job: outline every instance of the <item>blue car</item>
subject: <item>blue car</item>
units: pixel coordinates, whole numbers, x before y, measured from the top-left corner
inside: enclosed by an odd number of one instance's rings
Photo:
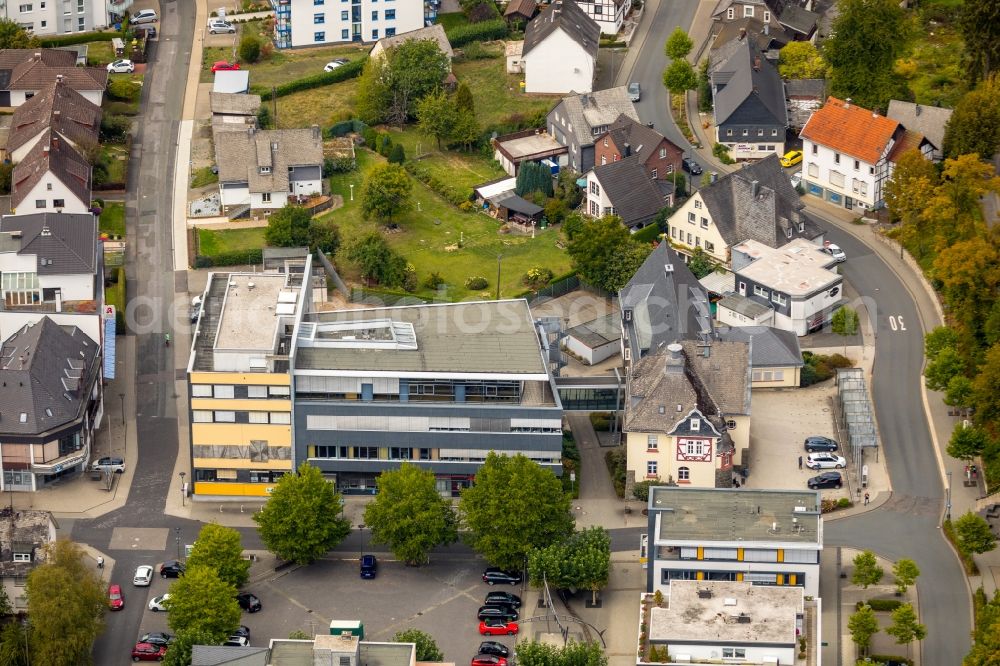
[[[363,579],[372,579],[376,577],[377,571],[377,561],[375,555],[364,555],[361,557],[360,570],[360,577]]]

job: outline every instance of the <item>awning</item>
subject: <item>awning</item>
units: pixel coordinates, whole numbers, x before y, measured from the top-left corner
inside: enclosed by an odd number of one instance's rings
[[[543,208],[517,195],[512,191],[508,191],[490,198],[489,200],[494,206],[502,207],[514,212],[533,217],[543,212]]]

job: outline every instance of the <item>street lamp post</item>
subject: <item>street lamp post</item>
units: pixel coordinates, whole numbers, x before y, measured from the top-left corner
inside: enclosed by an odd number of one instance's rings
[[[365,547],[365,541],[364,530],[366,526],[365,524],[359,524],[358,527],[360,531],[361,535],[361,555],[363,558]]]
[[[125,426],[126,424],[126,418],[124,404],[125,393],[123,392],[119,394],[121,405],[122,425]]]
[[[180,527],[175,527],[175,538],[177,554],[177,560],[179,561],[181,560],[180,537],[179,535],[180,531]]]
[[[497,254],[497,271],[496,294],[496,300],[500,300],[500,286],[501,270],[501,266],[502,254]]]
[[[946,520],[951,520],[951,510],[952,506],[951,502],[952,476],[952,472],[947,470],[946,474],[947,478],[946,499]]]
[[[186,472],[180,471],[179,473],[181,484],[180,488],[182,496],[182,507],[184,507],[185,503],[186,489],[184,483]]]

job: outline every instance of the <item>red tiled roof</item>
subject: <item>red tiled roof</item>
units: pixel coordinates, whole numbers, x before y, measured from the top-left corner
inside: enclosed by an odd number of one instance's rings
[[[870,164],[876,164],[899,126],[898,122],[831,96],[823,107],[812,114],[799,136],[813,142],[846,154]]]
[[[921,145],[925,141],[925,137],[920,133],[910,130],[906,130],[897,140],[894,144],[888,156],[888,162],[894,162],[898,161],[900,155],[908,150],[915,149],[919,150]]]

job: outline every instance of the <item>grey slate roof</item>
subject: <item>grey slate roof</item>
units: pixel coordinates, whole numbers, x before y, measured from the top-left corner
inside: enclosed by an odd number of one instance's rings
[[[620,315],[612,313],[584,323],[571,328],[566,331],[567,336],[573,337],[591,349],[597,348],[621,339]]]
[[[17,208],[35,185],[39,183],[46,173],[51,173],[77,197],[84,204],[90,204],[91,186],[91,166],[67,141],[61,140],[50,130],[46,130],[22,161],[15,166],[12,175],[12,207]]]
[[[818,13],[807,10],[790,2],[781,12],[778,21],[784,26],[794,31],[806,36],[810,36],[815,30],[821,17]]]
[[[718,307],[722,307],[738,313],[750,318],[755,319],[771,311],[770,308],[738,293],[725,294],[718,303]]]
[[[561,30],[577,43],[596,60],[598,52],[601,27],[573,0],[555,0],[526,25],[522,55],[526,56],[535,47],[557,30]]]
[[[906,129],[920,133],[930,141],[939,152],[943,149],[943,142],[946,124],[950,120],[953,110],[948,108],[922,105],[898,100],[890,100],[887,112],[888,117],[901,123]]]
[[[98,142],[102,113],[101,109],[64,82],[57,81],[50,84],[20,106],[14,111],[7,143],[7,152],[12,152],[24,145],[48,127],[76,145],[89,141]]]
[[[73,422],[81,416],[88,403],[89,390],[96,378],[96,360],[99,346],[77,327],[61,327],[48,317],[44,315],[37,323],[26,325],[4,341],[0,352],[0,433],[7,435],[40,435]]]
[[[567,118],[581,146],[593,145],[595,137],[592,131],[594,127],[609,126],[616,122],[623,113],[636,121],[640,120],[625,86],[621,86],[584,94],[574,94],[564,97],[555,108],[555,112],[561,111]]]
[[[722,125],[731,120],[756,125],[768,124],[788,126],[783,83],[775,67],[747,40],[740,40],[731,56],[719,65],[711,75],[713,87],[723,86],[714,96],[714,116],[717,125]]]
[[[608,129],[608,134],[618,148],[622,149],[627,142],[632,149],[632,154],[638,157],[644,163],[662,141],[666,141],[672,145],[680,152],[681,148],[672,143],[656,130],[640,122],[626,114],[621,114]]]
[[[742,39],[750,39],[758,50],[765,51],[773,46],[780,47],[791,41],[790,36],[779,26],[770,24],[767,28],[761,19],[750,17],[746,17],[731,21],[724,22],[717,34],[712,44],[713,52],[710,56],[712,62],[717,63],[725,60],[736,46],[727,46],[738,42]],[[731,49],[723,55],[718,54],[723,47]]]
[[[75,52],[59,49],[40,49],[0,49],[0,89],[36,91],[48,86],[60,79],[75,90],[103,91],[107,87],[108,73],[104,67],[76,67],[77,56]]]
[[[663,193],[650,176],[638,156],[633,156],[618,161],[596,166],[592,172],[625,225],[631,227],[648,222],[662,209],[667,205]]]
[[[270,653],[269,648],[257,647],[214,646],[196,645],[192,647],[191,660],[191,666],[268,666]]]
[[[785,86],[786,96],[788,99],[799,98],[814,98],[822,102],[826,100],[826,81],[823,79],[786,79],[784,82]]]
[[[216,163],[219,167],[219,182],[224,183],[248,183],[252,193],[275,192],[287,192],[289,188],[289,171],[291,167],[321,166],[323,162],[322,136],[318,127],[302,129],[260,130],[249,130],[241,132],[215,132]],[[270,169],[269,173],[261,173],[262,166]]]
[[[715,340],[708,344],[688,340],[681,342],[688,366],[700,381],[723,414],[750,414],[750,345],[748,341]]]
[[[51,540],[57,527],[50,512],[23,508],[11,513],[5,508],[0,514],[0,577],[26,576],[33,568],[46,561],[46,553],[44,548]],[[32,553],[32,562],[13,562],[13,554],[15,553]]]
[[[488,200],[495,205],[520,213],[533,217],[542,213],[544,209],[540,206],[519,196],[512,189],[492,196]]]
[[[255,94],[237,93],[210,92],[210,102],[212,114],[231,115],[241,115],[256,116],[261,106],[261,97]]]
[[[822,230],[805,211],[805,207],[780,165],[779,158],[772,154],[765,158],[745,165],[743,169],[726,174],[714,183],[698,191],[724,240],[730,246],[748,239],[756,240],[776,249],[796,238],[814,239],[822,235]],[[757,184],[757,196],[753,194],[755,180]]]
[[[444,28],[440,23],[429,26],[383,38],[372,47],[371,54],[376,57],[387,49],[395,47],[412,40],[426,40],[435,41],[441,51],[451,60],[454,56],[453,50]]]
[[[531,19],[537,9],[537,4],[535,0],[511,0],[508,4],[503,14],[505,18],[518,15]]]
[[[661,243],[647,258],[619,294],[619,300],[627,342],[633,362],[675,341],[700,339],[711,335],[711,317],[709,312],[707,293],[674,250],[669,247],[669,243]],[[632,311],[632,322],[625,321],[628,309]],[[671,271],[665,269],[669,264]]]
[[[44,275],[93,274],[97,269],[97,219],[93,214],[40,213],[3,217],[0,221],[0,235],[9,236],[20,245],[17,254],[37,256],[37,274]],[[20,232],[20,239],[13,238],[15,232]]]
[[[744,326],[740,327],[719,327],[718,334],[720,339],[728,341],[750,342],[751,356],[750,363],[753,368],[774,367],[803,366],[803,361],[797,336],[793,332],[766,326]]]

